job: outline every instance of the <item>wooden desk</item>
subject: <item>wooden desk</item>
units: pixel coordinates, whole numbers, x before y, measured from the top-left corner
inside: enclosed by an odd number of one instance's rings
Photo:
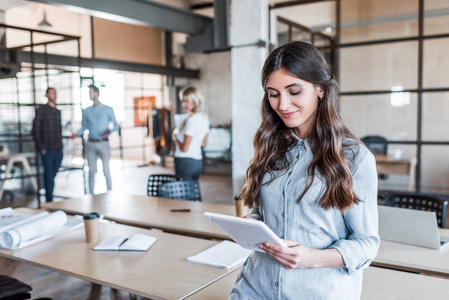
[[[6,169],[4,173],[5,179],[1,185],[0,190],[0,201],[1,199],[4,191],[6,180],[6,179],[10,174],[15,163],[21,163],[23,167],[28,175],[33,175],[29,164],[27,156],[31,154],[27,153],[16,153],[12,154],[0,154],[0,159],[4,159],[7,160],[7,165]],[[33,186],[37,192],[38,188],[35,178],[33,176],[29,176],[30,180]]]
[[[390,174],[409,175],[409,190],[412,190],[415,179],[416,162],[416,158],[404,159],[396,159],[389,155],[384,155],[376,154],[375,157],[377,164],[377,169],[379,174]]]
[[[376,299],[382,300],[389,299],[404,299],[411,300],[434,299],[449,299],[449,280],[404,272],[379,268],[373,267],[368,267],[364,272],[361,299],[371,300]],[[236,270],[226,276],[189,297],[188,300],[200,300],[204,299],[213,300],[224,300],[228,298],[232,285],[240,270]]]
[[[92,251],[94,245],[85,243],[85,234],[83,228],[77,229],[25,248],[17,250],[0,249],[0,255],[14,260],[59,272],[95,283],[153,299],[181,299],[219,279],[231,271],[193,263],[186,260],[187,257],[198,253],[216,244],[214,241],[176,235],[118,224],[110,223],[101,225],[100,230],[101,239],[115,235],[131,235],[139,232],[157,237],[158,241],[146,252],[116,251]]]
[[[155,228],[170,232],[197,237],[223,239],[229,239],[229,237],[202,214],[206,211],[230,215],[235,215],[235,206],[231,205],[224,205],[209,203],[178,200],[154,197],[142,196],[123,195],[112,192],[99,195],[85,195],[81,198],[65,200],[61,202],[46,203],[41,206],[49,211],[62,210],[69,214],[82,214],[92,212],[97,212],[103,215],[107,219],[115,221],[119,223],[146,228]],[[170,212],[171,209],[190,209],[192,212]]]
[[[381,241],[379,251],[376,257],[372,263],[373,266],[379,266],[394,269],[410,271],[415,272],[419,272],[424,274],[442,276],[449,279],[449,248],[442,250],[437,250],[415,246],[387,241]],[[449,236],[449,229],[439,229],[440,235],[443,236]]]

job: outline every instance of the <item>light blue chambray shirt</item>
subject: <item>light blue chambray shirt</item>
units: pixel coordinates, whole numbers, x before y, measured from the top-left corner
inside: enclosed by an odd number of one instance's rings
[[[299,203],[296,202],[308,183],[307,168],[311,164],[313,155],[307,142],[298,138],[298,144],[286,154],[292,166],[269,185],[263,185],[260,190],[259,207],[254,209],[250,215],[264,221],[280,238],[296,241],[308,247],[319,249],[335,248],[340,252],[344,260],[345,268],[327,268],[287,270],[265,253],[253,252],[244,264],[238,277],[232,288],[230,299],[326,299],[345,300],[360,299],[362,284],[363,268],[366,268],[375,257],[379,246],[377,206],[377,175],[375,158],[364,145],[355,145],[345,150],[346,156],[350,159],[354,190],[362,202],[353,206],[343,213],[335,208],[324,210],[317,201],[323,186],[322,176],[317,172],[313,184]],[[266,173],[263,181],[267,182],[272,176]]]
[[[108,106],[101,103],[99,103],[95,106],[93,105],[83,110],[82,123],[82,127],[77,133],[78,136],[82,136],[85,130],[89,130],[88,138],[91,139],[98,140],[106,138],[108,136],[101,136],[106,130],[110,130],[110,134],[111,133],[118,130],[119,126],[116,120],[114,112],[112,108]],[[109,128],[111,121],[113,125],[112,129]]]

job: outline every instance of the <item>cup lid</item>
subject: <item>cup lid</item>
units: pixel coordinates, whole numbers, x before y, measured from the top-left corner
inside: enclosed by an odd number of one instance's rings
[[[99,214],[95,212],[91,212],[93,213],[88,213],[83,215],[83,219],[86,220],[90,220],[99,218]]]

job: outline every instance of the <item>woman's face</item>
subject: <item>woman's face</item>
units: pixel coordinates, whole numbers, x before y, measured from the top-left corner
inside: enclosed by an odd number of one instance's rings
[[[183,96],[182,103],[182,107],[184,111],[184,112],[188,113],[192,112],[195,106],[193,102],[192,102],[187,99],[187,96]]]
[[[306,137],[315,121],[318,102],[318,97],[323,98],[324,92],[320,87],[316,87],[310,82],[299,79],[284,69],[281,69],[272,73],[268,78],[266,90],[268,94],[269,101],[272,108],[282,120],[286,126],[295,130],[296,135],[303,139]]]

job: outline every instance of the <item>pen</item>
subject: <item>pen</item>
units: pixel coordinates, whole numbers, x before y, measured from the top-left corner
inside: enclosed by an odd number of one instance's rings
[[[189,212],[192,210],[188,209],[171,209],[170,212]]]
[[[123,240],[118,246],[119,249],[126,241],[128,241],[129,238],[127,238]]]

